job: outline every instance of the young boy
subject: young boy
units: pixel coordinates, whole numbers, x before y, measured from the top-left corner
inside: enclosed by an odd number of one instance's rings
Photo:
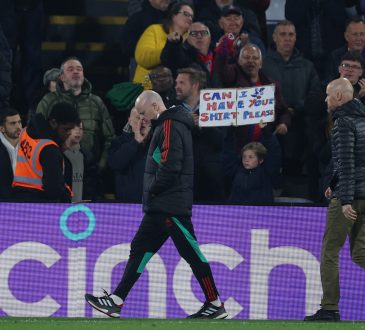
[[[244,146],[241,151],[242,159],[242,166],[237,166],[233,179],[231,191],[229,198],[229,202],[233,204],[254,203],[273,203],[273,194],[272,177],[275,173],[274,168],[265,162],[265,159],[268,151],[260,142],[251,142]]]

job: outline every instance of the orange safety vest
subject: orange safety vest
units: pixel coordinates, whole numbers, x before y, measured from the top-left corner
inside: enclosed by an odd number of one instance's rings
[[[58,146],[55,142],[49,139],[34,139],[29,136],[25,129],[23,129],[19,137],[19,146],[17,155],[17,159],[14,177],[12,185],[14,187],[23,187],[41,190],[44,191],[42,183],[43,171],[42,166],[40,163],[40,154],[44,147],[49,145],[53,145]],[[72,197],[72,192],[70,188],[66,185],[67,191],[68,189]]]

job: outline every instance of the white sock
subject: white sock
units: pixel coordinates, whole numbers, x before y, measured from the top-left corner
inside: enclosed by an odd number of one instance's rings
[[[113,294],[109,296],[111,297],[109,298],[113,298],[111,299],[113,300],[115,304],[119,306],[123,304],[124,301],[118,296]]]
[[[221,302],[220,298],[218,296],[217,299],[213,301],[210,301],[210,303],[217,307],[220,307],[222,303]]]

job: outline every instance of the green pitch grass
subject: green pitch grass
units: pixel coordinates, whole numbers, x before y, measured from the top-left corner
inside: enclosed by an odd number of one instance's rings
[[[309,323],[298,321],[254,321],[222,320],[218,321],[214,320],[165,320],[143,319],[96,319],[74,318],[22,318],[4,317],[0,319],[0,329],[3,330],[125,330],[216,330],[312,330],[344,330],[365,329],[365,322],[348,322],[328,323],[322,322],[318,323]]]

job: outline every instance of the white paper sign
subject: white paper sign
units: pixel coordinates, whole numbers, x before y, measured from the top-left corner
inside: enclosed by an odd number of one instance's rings
[[[199,126],[203,127],[222,126],[229,126],[236,125],[236,118],[237,114],[236,103],[236,99],[237,89],[206,89],[200,91],[200,103],[199,110],[200,114],[199,119]]]
[[[274,121],[275,113],[275,85],[265,85],[246,88],[235,89],[205,89],[200,91],[199,122],[199,126],[204,127],[229,126],[240,126],[254,124],[261,122],[270,122]]]
[[[265,122],[273,122],[275,118],[275,85],[267,85],[265,86],[259,86],[250,88],[240,89],[237,90],[237,126],[255,124],[259,123],[260,121]]]

